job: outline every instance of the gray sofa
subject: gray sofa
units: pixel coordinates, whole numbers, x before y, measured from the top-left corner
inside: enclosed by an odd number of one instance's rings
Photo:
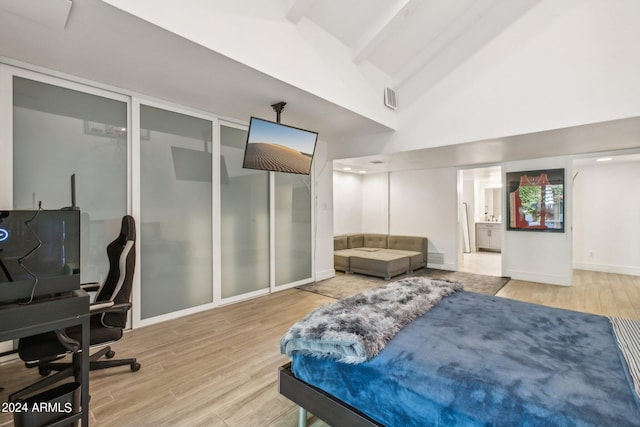
[[[360,233],[334,237],[334,269],[348,273],[358,273],[382,277],[388,280],[392,277],[401,274],[414,271],[427,265],[427,237]]]

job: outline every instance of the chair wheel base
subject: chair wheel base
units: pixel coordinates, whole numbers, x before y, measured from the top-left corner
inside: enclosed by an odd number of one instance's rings
[[[141,366],[141,364],[136,362],[130,364],[130,368],[132,372],[136,372],[140,370]]]
[[[107,352],[106,351],[105,356],[108,360],[109,359],[113,358],[115,355],[115,351],[111,350]]]

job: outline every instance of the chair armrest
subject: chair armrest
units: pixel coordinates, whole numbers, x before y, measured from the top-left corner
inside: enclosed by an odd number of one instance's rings
[[[110,301],[105,301],[103,302],[98,302],[90,304],[90,314],[96,314],[110,312],[126,312],[131,308],[132,304],[128,303],[115,304],[114,302]]]
[[[84,283],[80,285],[81,289],[86,291],[87,292],[94,292],[98,291],[101,285],[99,282],[93,282],[89,283]]]
[[[101,302],[91,303],[89,309],[90,307],[90,312],[91,314],[109,311],[110,308],[114,306],[114,302],[112,301],[104,301],[106,302]]]
[[[65,331],[61,330],[54,330],[55,333],[60,343],[67,351],[76,352],[80,349],[80,342],[74,340],[67,335]]]

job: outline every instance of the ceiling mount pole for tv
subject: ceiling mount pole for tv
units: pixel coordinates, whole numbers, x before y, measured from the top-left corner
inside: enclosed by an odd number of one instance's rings
[[[273,109],[276,113],[276,119],[277,123],[281,123],[281,112],[283,111],[284,107],[286,104],[286,102],[279,102],[275,104],[273,104],[271,105]]]

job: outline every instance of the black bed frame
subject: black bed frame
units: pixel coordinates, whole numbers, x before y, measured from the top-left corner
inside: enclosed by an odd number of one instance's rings
[[[300,406],[302,410],[307,410],[330,425],[335,426],[362,427],[385,427],[373,420],[353,407],[316,387],[310,385],[294,376],[291,370],[291,362],[279,367],[279,393]],[[302,424],[302,415],[301,418],[301,426],[307,424]],[[306,414],[304,418],[306,423]]]

